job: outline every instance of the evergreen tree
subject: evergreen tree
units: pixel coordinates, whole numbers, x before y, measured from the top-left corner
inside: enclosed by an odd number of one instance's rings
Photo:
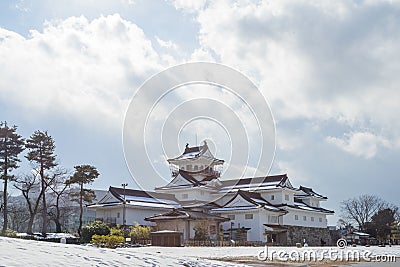
[[[395,244],[399,244],[400,240],[400,221],[394,221],[391,226],[391,239],[394,243]]]
[[[42,208],[42,234],[45,235],[47,231],[47,213],[46,194],[45,192],[48,185],[47,180],[49,179],[46,174],[46,171],[51,169],[57,166],[56,157],[54,153],[55,149],[54,141],[52,137],[48,135],[47,131],[43,132],[39,131],[35,131],[30,138],[26,140],[26,147],[29,151],[26,157],[37,169],[41,179],[41,186]]]
[[[3,224],[2,235],[5,235],[8,224],[8,181],[13,179],[13,176],[9,173],[14,169],[18,168],[18,162],[20,162],[18,156],[24,149],[24,141],[21,136],[16,133],[17,126],[9,127],[6,122],[0,122],[0,177],[4,181],[3,194]]]
[[[375,236],[380,242],[384,242],[389,239],[390,239],[391,229],[392,224],[395,220],[394,218],[395,210],[388,208],[380,210],[373,215],[372,218],[371,222],[366,224],[367,228],[367,232],[373,236]]]
[[[94,191],[89,189],[85,189],[83,185],[91,183],[99,176],[98,170],[94,166],[88,165],[81,165],[79,166],[75,166],[75,172],[67,181],[68,185],[76,184],[78,187],[78,191],[75,195],[77,196],[76,200],[80,206],[80,211],[79,222],[78,233],[80,237],[81,235],[82,224],[83,206],[84,201],[85,202],[90,204],[95,197]]]

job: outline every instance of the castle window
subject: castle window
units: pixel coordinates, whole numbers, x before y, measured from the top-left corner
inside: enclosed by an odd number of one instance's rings
[[[275,198],[275,196],[273,195],[271,195],[271,200],[274,200]]]
[[[188,197],[188,194],[182,194],[182,198],[185,199],[189,198]]]
[[[296,215],[294,216],[295,220],[298,220],[298,215]]]
[[[117,216],[117,218],[120,218],[120,213],[118,211]]]
[[[235,220],[235,215],[227,215],[227,219],[228,218],[231,220]]]
[[[314,222],[314,217],[311,217],[311,221]]]
[[[269,218],[269,222],[272,223],[277,223],[278,221],[278,217],[276,216],[270,216]]]
[[[196,164],[194,167],[195,172],[196,171],[198,170],[198,166]]]
[[[322,218],[319,218],[319,222],[322,222]]]
[[[201,196],[204,196],[204,191],[202,191],[200,192]]]
[[[307,217],[305,216],[303,216],[303,221],[306,221],[307,219]]]
[[[285,195],[285,200],[288,201],[289,201],[289,195]]]
[[[245,219],[253,219],[253,214],[245,214]]]
[[[186,165],[186,170],[191,171],[192,169],[192,165]]]

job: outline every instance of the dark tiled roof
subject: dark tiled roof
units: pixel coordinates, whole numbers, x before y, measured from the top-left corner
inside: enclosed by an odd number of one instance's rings
[[[213,208],[217,208],[221,207],[220,205],[212,201],[211,202],[205,201],[196,200],[192,201],[179,201],[182,207],[193,207],[193,206],[197,208],[209,207]]]
[[[160,193],[149,191],[145,191],[133,189],[130,189],[126,188],[126,189],[115,187],[111,187],[110,185],[109,189],[110,193],[114,196],[121,201],[123,200],[123,195],[130,196],[147,198],[162,199],[176,201],[178,200],[171,194]]]
[[[210,220],[227,221],[230,219],[228,218],[222,217],[198,211],[194,211],[190,210],[181,209],[179,210],[172,210],[172,211],[157,215],[145,218],[146,221],[170,220],[176,219],[191,220]]]
[[[295,198],[295,203],[299,203],[294,205],[286,204],[285,203],[276,205],[274,206],[281,207],[288,207],[296,209],[305,210],[312,210],[320,212],[329,213],[333,214],[334,212],[334,211],[326,209],[319,207],[314,207],[306,204],[300,200],[296,200]],[[302,206],[304,207],[306,208],[302,208]]]
[[[305,195],[308,196],[312,196],[318,198],[327,199],[327,197],[326,197],[315,192],[314,192],[312,188],[304,187],[305,186],[300,186],[299,189],[299,191],[301,191],[305,193],[306,194],[304,195],[298,195],[299,197],[303,196],[304,197]]]
[[[208,146],[205,142],[204,145],[200,146],[193,147],[189,147],[189,144],[186,145],[185,149],[183,154],[175,158],[168,159],[167,161],[170,163],[179,160],[183,159],[190,160],[195,160],[202,156],[203,155],[209,150]],[[215,163],[223,164],[225,160],[216,159],[211,153],[211,157],[208,157],[208,159]]]
[[[202,145],[201,147],[197,146],[198,147],[192,147],[186,146],[185,151],[184,149],[184,154],[196,152],[200,152],[200,148],[202,148]]]
[[[228,180],[222,180],[221,182],[223,187],[229,187],[241,185],[261,184],[264,183],[276,183],[279,185],[283,185],[286,181],[288,179],[287,174],[283,174],[281,175],[277,175],[261,177],[247,178],[236,179]]]
[[[276,233],[282,232],[280,233],[286,232],[288,228],[285,226],[278,224],[270,224],[264,223],[264,225],[270,228],[272,228],[272,231],[268,230],[270,231],[267,230],[267,232]]]

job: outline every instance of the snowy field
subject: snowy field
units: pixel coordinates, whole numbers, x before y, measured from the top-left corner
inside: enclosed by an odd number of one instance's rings
[[[214,259],[227,260],[237,260],[242,258],[253,259],[249,264],[251,266],[269,266],[269,264],[258,260],[256,256],[263,247],[181,247],[177,248],[157,247],[124,248],[114,249],[106,249],[87,246],[72,245],[26,240],[15,239],[0,237],[0,266],[247,266],[225,261],[219,261]],[[400,246],[393,247],[371,247],[367,248],[363,247],[351,248],[362,251],[368,249],[374,255],[393,255],[400,258]],[[279,247],[269,248],[290,252],[294,250],[301,251],[305,249],[312,249],[322,251],[330,248],[305,248],[299,249],[292,247],[285,248]],[[378,266],[400,266],[400,259],[398,258],[396,263],[383,263]],[[377,266],[377,264],[366,265],[360,264],[356,264],[362,266]],[[303,264],[294,264],[298,266],[306,266]]]

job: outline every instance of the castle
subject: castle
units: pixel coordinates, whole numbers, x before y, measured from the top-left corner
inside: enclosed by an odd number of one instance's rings
[[[206,230],[210,240],[228,240],[274,242],[281,245],[292,245],[306,241],[310,245],[320,245],[324,243],[331,243],[327,222],[327,216],[335,212],[321,207],[321,202],[326,201],[327,197],[317,193],[311,188],[302,186],[294,188],[286,174],[261,177],[255,177],[226,180],[220,178],[221,170],[224,161],[213,156],[206,142],[200,146],[191,147],[187,145],[182,155],[167,160],[171,167],[172,180],[168,184],[156,188],[152,191],[147,191],[110,187],[108,193],[99,201],[88,208],[96,210],[96,217],[106,222],[124,225],[132,225],[134,221],[140,224],[153,226],[158,230],[167,230],[181,232],[184,240],[190,240],[194,238],[196,225],[202,225]]]

